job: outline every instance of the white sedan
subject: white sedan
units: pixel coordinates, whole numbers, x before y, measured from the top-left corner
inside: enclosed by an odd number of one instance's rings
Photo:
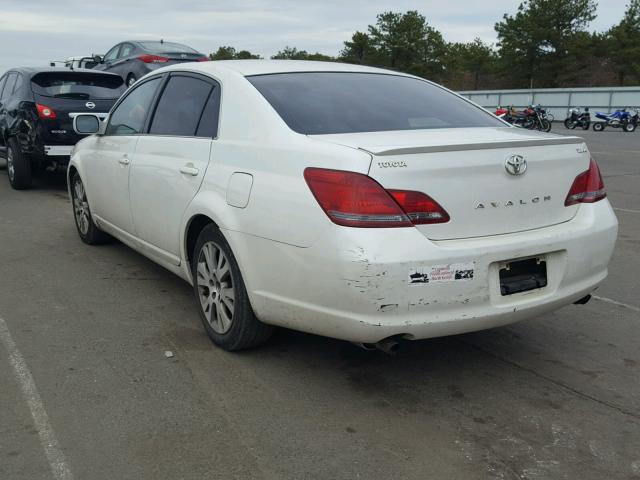
[[[120,99],[104,122],[87,113],[74,118],[77,133],[92,134],[77,144],[69,164],[68,179],[78,233],[85,243],[94,244],[113,236],[191,283],[206,332],[216,344],[230,351],[264,343],[276,325],[389,350],[401,339],[422,339],[495,327],[536,316],[575,302],[582,304],[605,278],[617,235],[617,220],[607,199],[600,171],[581,138],[538,133],[512,127],[467,100],[429,81],[396,72],[338,63],[251,60],[180,64],[158,70],[140,80]]]

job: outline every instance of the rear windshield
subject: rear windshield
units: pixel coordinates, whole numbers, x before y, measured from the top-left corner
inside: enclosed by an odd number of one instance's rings
[[[249,76],[248,79],[270,103],[291,129],[301,134],[333,134],[363,132],[448,128],[487,127],[499,127],[505,125],[491,114],[431,83],[414,78],[395,75],[341,72],[303,72]]]
[[[139,42],[142,47],[147,51],[154,53],[198,53],[197,51],[185,45],[169,42]]]
[[[32,78],[31,82],[34,93],[45,96],[64,98],[87,99],[116,99],[126,90],[123,80],[119,76],[94,73],[83,73],[82,72],[46,72],[37,74]]]

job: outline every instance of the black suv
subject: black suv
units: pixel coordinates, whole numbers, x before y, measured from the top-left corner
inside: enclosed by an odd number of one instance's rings
[[[31,186],[32,172],[46,168],[50,170],[66,167],[72,148],[82,137],[73,131],[73,118],[79,113],[93,112],[104,118],[116,101],[126,89],[122,78],[117,75],[91,70],[71,70],[64,68],[18,68],[7,71],[0,79],[0,155],[6,156],[8,176],[13,189],[25,189]]]

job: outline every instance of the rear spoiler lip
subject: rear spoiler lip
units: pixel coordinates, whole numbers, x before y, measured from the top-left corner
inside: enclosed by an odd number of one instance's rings
[[[403,147],[391,148],[379,147],[379,150],[374,147],[366,148],[360,147],[358,149],[375,156],[387,156],[429,153],[492,149],[522,147],[527,147],[549,145],[582,144],[586,141],[580,137],[559,137],[557,138],[546,138],[534,139],[468,143],[431,146],[425,146]]]

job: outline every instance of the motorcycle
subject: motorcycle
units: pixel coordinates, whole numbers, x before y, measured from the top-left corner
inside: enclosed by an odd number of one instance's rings
[[[567,129],[575,129],[576,127],[580,127],[584,130],[588,130],[590,126],[591,122],[591,115],[587,106],[582,113],[578,108],[571,109],[569,116],[565,119],[564,124]]]
[[[598,132],[603,131],[605,127],[620,128],[625,132],[629,133],[634,132],[640,122],[639,121],[639,112],[636,108],[634,116],[625,109],[620,109],[610,114],[602,112],[597,112],[595,116],[603,122],[593,122],[593,130]]]
[[[526,122],[527,115],[523,112],[517,112],[513,106],[506,108],[498,106],[494,114],[499,118],[500,118],[513,125],[523,127]]]
[[[537,130],[547,132],[551,130],[552,126],[551,121],[548,119],[546,110],[539,105],[534,105],[525,110],[525,112],[528,116],[528,121],[525,127],[533,130]]]
[[[522,111],[518,112],[512,107],[505,109],[498,107],[495,113],[497,116],[510,123],[516,126],[533,130],[538,130],[548,132],[551,130],[551,123],[547,117],[546,110],[543,109],[539,106],[530,106]]]

